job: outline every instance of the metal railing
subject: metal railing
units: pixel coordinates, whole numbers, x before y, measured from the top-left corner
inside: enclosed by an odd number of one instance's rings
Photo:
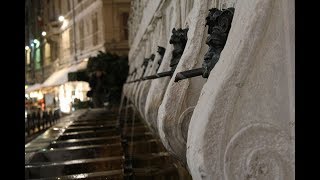
[[[25,137],[28,137],[35,134],[39,132],[41,132],[49,128],[53,125],[57,123],[59,118],[60,118],[60,110],[58,109],[54,110],[40,112],[42,111],[34,111],[30,113],[28,113],[26,118],[25,121],[25,132],[27,136]]]

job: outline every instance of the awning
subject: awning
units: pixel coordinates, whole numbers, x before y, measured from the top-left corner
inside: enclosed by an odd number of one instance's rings
[[[30,93],[30,92],[38,90],[42,88],[43,87],[42,84],[35,84],[31,86],[26,89],[25,90],[26,93]]]
[[[48,87],[60,85],[65,83],[68,82],[68,73],[86,69],[87,63],[87,61],[83,61],[79,63],[62,69],[53,73],[42,85],[42,87]]]
[[[79,71],[73,72],[69,72],[68,75],[68,81],[84,81],[89,82],[89,77],[86,70],[81,70]]]
[[[68,66],[67,68],[62,69],[53,73],[43,84],[43,88],[44,87],[56,86],[64,83],[68,81],[67,75],[69,71],[69,70]]]

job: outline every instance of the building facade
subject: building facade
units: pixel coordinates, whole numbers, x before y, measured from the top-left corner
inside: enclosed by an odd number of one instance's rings
[[[84,81],[68,81],[68,73],[86,69],[86,65],[90,57],[97,55],[99,51],[115,53],[119,55],[127,56],[129,50],[128,43],[128,28],[127,23],[129,15],[130,5],[130,0],[28,0],[26,3],[25,40],[26,44],[25,51],[25,63],[26,85],[29,85],[26,90],[26,97],[32,99],[36,102],[42,102],[41,109],[50,108],[58,108],[65,113],[70,113],[72,110],[72,103],[79,99],[87,102],[90,98],[85,95],[90,90],[88,82]]]
[[[26,20],[25,24],[26,30],[25,40],[26,44],[26,54],[25,58],[26,70],[26,80],[27,84],[42,83],[53,73],[73,63],[80,62],[90,57],[95,55],[100,51],[107,51],[121,55],[126,55],[128,52],[128,30],[127,23],[129,15],[130,4],[130,0],[34,0],[28,0],[26,3]]]
[[[138,0],[131,3],[131,11],[129,19],[129,53],[130,75],[124,87],[123,91],[128,103],[132,104],[153,131],[161,140],[167,150],[185,165],[194,179],[294,179],[295,159],[295,136],[294,69],[295,63],[294,58],[295,42],[294,29],[294,2],[290,0],[240,0]]]

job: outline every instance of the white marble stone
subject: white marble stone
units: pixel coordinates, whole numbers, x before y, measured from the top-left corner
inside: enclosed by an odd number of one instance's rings
[[[169,40],[171,35],[172,28],[180,28],[180,1],[179,0],[175,1],[166,1],[163,7],[164,22],[163,23],[164,26],[161,38],[167,44],[164,46],[166,49],[163,59],[158,71],[159,72],[169,71],[170,69],[169,65],[172,56],[172,52],[173,48],[171,44],[169,44]],[[145,110],[145,119],[151,126],[154,131],[157,131],[158,124],[157,120],[158,110],[169,81],[171,79],[168,77],[161,78],[152,80],[148,93],[146,101]]]
[[[295,118],[294,113],[294,23],[294,0],[243,0],[237,2],[235,6],[235,13],[228,39],[219,61],[211,72],[207,82],[203,88],[189,125],[187,144],[187,161],[190,172],[194,180],[203,179],[229,179],[253,179],[266,180],[273,179],[290,180],[294,179],[295,156],[294,145],[295,134],[294,127]]]
[[[146,7],[135,11],[137,13],[142,13],[138,15],[135,15],[140,18],[138,18],[131,23],[134,24],[137,30],[134,31],[135,36],[131,38],[133,39],[132,42],[129,53],[129,62],[134,59],[134,52],[136,52],[140,42],[147,29],[147,28],[151,21],[161,2],[161,0],[153,0],[147,2]],[[141,21],[140,19],[141,17]]]
[[[178,82],[174,82],[174,78],[178,72],[189,70],[195,68],[201,67],[204,55],[208,48],[206,44],[207,30],[205,26],[205,19],[208,14],[208,0],[204,0],[200,1],[195,1],[195,3],[186,16],[183,29],[189,27],[188,34],[188,40],[183,54],[166,90],[164,97],[158,112],[158,128],[161,139],[166,148],[184,163],[186,163],[186,148],[187,134],[189,122],[203,85],[205,83],[206,79],[199,77],[183,80]]]

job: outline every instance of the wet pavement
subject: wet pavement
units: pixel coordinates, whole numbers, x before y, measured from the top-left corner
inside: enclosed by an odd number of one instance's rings
[[[118,117],[118,109],[110,110],[102,108],[100,109],[88,109],[76,111],[71,115],[61,118],[58,123],[54,125],[32,141],[25,145],[25,179],[41,179],[43,180],[60,179],[139,179],[143,180],[147,179],[162,180],[191,179],[185,169],[175,160],[171,156],[165,149],[158,138],[154,137],[142,120],[131,110],[131,116],[125,117]]]

